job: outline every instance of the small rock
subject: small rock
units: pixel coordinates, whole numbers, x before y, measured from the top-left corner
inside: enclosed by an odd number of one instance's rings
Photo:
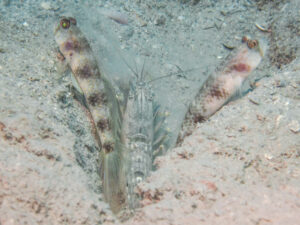
[[[11,0],[4,0],[3,2],[4,6],[10,6]]]
[[[162,15],[159,15],[155,18],[154,23],[155,25],[159,26],[164,25],[166,21],[166,17],[165,16],[161,14]]]
[[[275,157],[274,156],[268,153],[265,153],[264,156],[267,160],[271,160]]]
[[[263,115],[257,114],[256,115],[257,119],[260,121],[265,121],[266,119]]]
[[[254,104],[256,105],[260,105],[259,101],[251,97],[252,98],[248,97],[249,101]]]
[[[3,129],[6,128],[5,124],[1,122],[0,123],[0,131],[1,131],[5,130]]]
[[[178,16],[178,20],[181,21],[182,21],[186,18],[183,16]]]
[[[282,115],[278,115],[276,118],[276,128],[278,128],[281,120],[283,117]]]
[[[37,110],[35,113],[36,118],[39,120],[43,120],[46,116],[45,112],[41,110]]]
[[[142,16],[136,15],[137,23],[138,21],[139,26],[143,27],[147,26],[147,22],[142,18],[140,17]]]
[[[282,80],[276,80],[275,82],[275,86],[278,87],[285,87],[286,86],[286,82]]]
[[[293,88],[297,88],[299,86],[295,83],[297,82],[292,82],[291,85]]]
[[[54,6],[49,3],[51,2],[42,2],[40,5],[43,9],[48,10],[54,10],[54,11],[59,9],[59,7],[58,6]]]
[[[294,133],[299,133],[300,131],[300,126],[298,121],[294,120],[288,125],[288,126],[290,130]]]
[[[51,6],[49,2],[42,2],[41,5],[42,8],[46,10],[50,10],[51,8]]]
[[[120,24],[125,25],[129,24],[128,23],[128,17],[124,14],[120,12],[114,11],[106,11],[108,12],[104,12],[104,16],[105,15],[109,18]]]
[[[124,30],[121,35],[121,39],[125,40],[129,40],[133,35],[134,33],[134,29],[133,29],[130,27],[127,28],[129,29]]]
[[[193,5],[195,5],[199,3],[201,1],[199,0],[181,0],[179,1],[183,4],[189,3]]]

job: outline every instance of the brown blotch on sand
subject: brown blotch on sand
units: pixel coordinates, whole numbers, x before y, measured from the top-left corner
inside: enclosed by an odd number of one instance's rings
[[[0,122],[0,131],[3,131],[6,127],[4,123]]]

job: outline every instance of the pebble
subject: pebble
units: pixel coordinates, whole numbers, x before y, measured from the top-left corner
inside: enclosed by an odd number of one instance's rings
[[[37,110],[35,113],[36,118],[39,120],[43,120],[46,116],[45,112],[41,110]]]
[[[123,40],[128,40],[132,37],[134,33],[134,29],[130,28],[132,27],[127,27],[129,28],[125,30],[121,33],[120,38]]]
[[[11,0],[5,0],[3,1],[4,5],[5,6],[9,6],[11,2]]]
[[[159,15],[155,18],[154,23],[155,25],[159,26],[164,25],[166,21],[166,17],[163,15]]]
[[[254,104],[256,105],[260,105],[259,101],[251,97],[252,98],[248,97],[249,101]]]
[[[283,117],[282,115],[278,115],[276,118],[276,128],[278,128],[280,124],[281,120]]]
[[[54,6],[49,3],[51,2],[42,2],[40,5],[43,9],[48,10],[54,10],[54,11],[59,9],[59,7],[58,6]]]
[[[128,23],[128,17],[124,14],[120,12],[112,11],[106,11],[108,12],[104,12],[104,16],[105,15],[109,18],[120,24],[125,25],[129,24]]]
[[[291,85],[293,88],[297,88],[299,86],[295,83],[297,82],[292,82]]]
[[[136,15],[136,21],[138,22],[139,26],[143,27],[147,26],[147,23],[144,19],[140,18],[142,17],[137,14]]]
[[[42,8],[46,10],[50,10],[51,8],[51,6],[49,2],[42,2],[41,5]]]
[[[282,80],[276,80],[275,82],[275,86],[278,87],[285,87],[286,86],[286,82]]]
[[[183,16],[178,16],[178,18],[176,18],[180,21],[182,21],[186,18]]]
[[[288,125],[288,126],[290,130],[294,133],[295,133],[295,134],[300,132],[300,126],[298,121],[294,120]]]
[[[265,121],[266,119],[263,115],[257,114],[256,113],[256,118],[260,121]]]
[[[274,156],[268,153],[265,153],[264,156],[267,160],[271,160],[275,157]]]

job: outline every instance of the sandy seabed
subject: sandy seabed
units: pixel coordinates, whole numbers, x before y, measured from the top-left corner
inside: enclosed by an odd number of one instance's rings
[[[206,0],[140,1],[136,0],[122,1],[5,1],[0,2],[0,224],[118,224],[122,223],[110,212],[108,205],[103,201],[98,170],[98,150],[91,134],[91,125],[83,109],[72,94],[72,83],[69,72],[60,66],[56,56],[57,48],[53,35],[53,28],[60,15],[72,15],[76,17],[79,26],[89,39],[101,66],[111,75],[111,79],[120,86],[128,81],[131,72],[121,59],[126,58],[132,66],[136,60],[139,69],[146,56],[146,71],[150,80],[166,74],[194,69],[153,83],[155,98],[170,114],[166,121],[171,131],[171,144],[175,140],[188,104],[208,75],[214,71],[230,51],[223,46],[238,46],[241,36],[246,35],[264,39],[268,44],[268,51],[262,62],[242,88],[243,96],[229,103],[207,121],[198,125],[193,134],[185,139],[181,147],[172,149],[154,160],[157,168],[146,181],[140,184],[137,190],[142,196],[141,207],[125,224],[290,224],[299,224],[300,202],[300,64],[299,56],[300,36],[300,9],[298,1],[231,1],[227,0],[220,3]],[[128,24],[120,24],[106,17],[120,18]],[[256,22],[271,32],[264,32],[255,27]]]

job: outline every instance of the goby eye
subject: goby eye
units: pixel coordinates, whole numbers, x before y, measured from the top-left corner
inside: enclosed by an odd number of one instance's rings
[[[61,20],[60,23],[61,27],[64,29],[68,29],[70,26],[70,20],[69,20],[65,18]]]

